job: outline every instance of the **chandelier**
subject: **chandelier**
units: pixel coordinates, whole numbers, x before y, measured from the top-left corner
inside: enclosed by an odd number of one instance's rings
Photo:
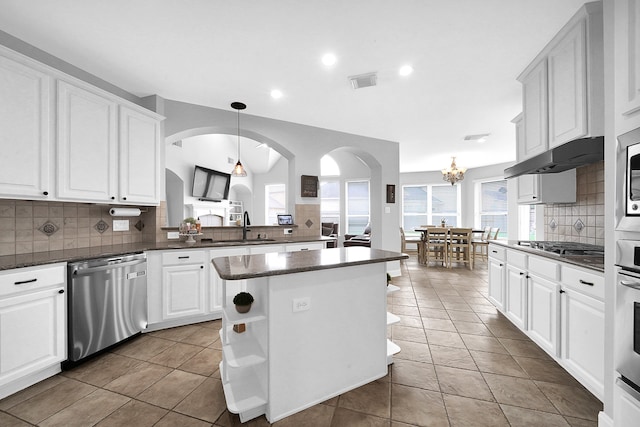
[[[450,167],[442,170],[443,180],[449,182],[453,185],[457,182],[464,180],[464,173],[466,172],[466,168],[462,168],[458,169],[455,162],[455,157],[452,157],[452,162]]]
[[[240,102],[234,102],[230,105],[233,109],[237,110],[237,142],[238,158],[237,162],[232,171],[232,176],[241,177],[246,177],[247,173],[242,164],[240,160],[240,110],[244,110],[246,107],[246,105]]]

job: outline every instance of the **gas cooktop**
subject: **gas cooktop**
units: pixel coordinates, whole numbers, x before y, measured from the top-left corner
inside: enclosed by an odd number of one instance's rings
[[[575,242],[557,241],[518,241],[518,245],[532,248],[555,254],[562,255],[602,256],[604,256],[604,247],[596,245]]]

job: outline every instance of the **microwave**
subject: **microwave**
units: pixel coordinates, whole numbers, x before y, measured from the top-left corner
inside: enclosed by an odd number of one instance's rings
[[[640,128],[639,128],[618,136],[618,141],[616,165],[616,214],[617,230],[640,232]]]

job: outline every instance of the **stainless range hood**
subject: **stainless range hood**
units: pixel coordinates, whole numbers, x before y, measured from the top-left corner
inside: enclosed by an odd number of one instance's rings
[[[604,160],[604,136],[594,137],[579,139],[568,142],[517,164],[504,170],[504,178],[513,178],[521,175],[530,174],[556,173]]]

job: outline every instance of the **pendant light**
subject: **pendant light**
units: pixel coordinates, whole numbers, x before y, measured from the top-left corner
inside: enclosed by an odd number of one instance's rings
[[[239,102],[231,102],[231,107],[237,111],[237,149],[238,153],[237,162],[232,171],[232,176],[241,177],[246,177],[247,173],[240,160],[240,110],[246,109],[246,104]]]

